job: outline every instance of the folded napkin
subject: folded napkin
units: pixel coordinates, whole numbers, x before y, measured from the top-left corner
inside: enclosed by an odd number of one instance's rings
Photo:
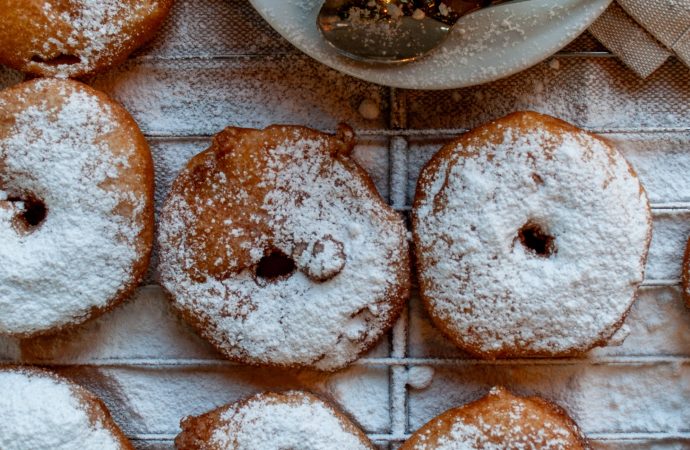
[[[690,66],[690,0],[617,0],[590,28],[591,34],[640,76],[647,77],[657,69],[673,54]]]

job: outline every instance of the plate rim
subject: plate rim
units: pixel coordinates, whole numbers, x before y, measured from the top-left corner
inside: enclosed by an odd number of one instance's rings
[[[338,54],[332,49],[333,58],[322,58],[288,37],[286,30],[276,27],[273,20],[265,14],[260,3],[274,0],[248,0],[254,9],[269,25],[275,31],[283,38],[305,55],[332,69],[361,80],[383,86],[400,89],[421,90],[435,90],[458,89],[493,82],[513,75],[535,66],[557,53],[586,31],[589,27],[599,16],[594,14],[587,20],[583,21],[576,27],[577,31],[571,39],[565,39],[561,44],[535,53],[531,58],[526,58],[524,64],[516,64],[494,75],[488,75],[480,80],[464,82],[457,80],[450,80],[445,83],[439,83],[435,85],[419,84],[418,79],[422,77],[414,77],[414,81],[404,80],[381,80],[364,72],[357,70],[357,67],[364,67],[368,70],[375,68],[375,64],[370,65],[352,60]],[[600,3],[602,13],[614,0],[591,0],[592,3]],[[383,65],[382,68],[390,69],[391,65]],[[411,62],[404,65],[417,64],[417,62]],[[344,62],[338,65],[338,61]]]

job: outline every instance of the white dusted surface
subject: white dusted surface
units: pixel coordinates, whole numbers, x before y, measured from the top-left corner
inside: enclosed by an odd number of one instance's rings
[[[209,144],[209,136],[227,125],[260,126],[286,121],[332,131],[340,120],[350,122],[361,134],[355,157],[372,175],[384,197],[403,211],[409,206],[420,166],[450,137],[467,128],[518,109],[532,108],[598,131],[616,142],[639,174],[653,204],[655,234],[644,287],[626,323],[631,333],[622,346],[596,350],[584,359],[490,363],[468,360],[431,327],[416,299],[391,336],[350,369],[328,376],[306,371],[285,372],[244,367],[225,362],[171,313],[160,288],[155,285],[155,261],[148,281],[135,298],[113,312],[67,335],[19,343],[0,340],[0,356],[7,360],[43,363],[87,386],[104,398],[115,418],[139,449],[170,449],[181,418],[266,389],[304,388],[329,396],[354,417],[381,446],[397,441],[444,409],[481,396],[494,383],[503,383],[520,393],[538,393],[555,400],[571,412],[600,449],[690,448],[690,312],[684,308],[678,287],[681,259],[690,229],[690,121],[690,71],[673,59],[647,80],[639,81],[614,58],[563,55],[502,81],[477,87],[441,92],[389,90],[339,74],[298,53],[264,25],[245,0],[178,0],[174,14],[160,38],[126,65],[92,81],[126,105],[149,137],[156,165],[158,207],[180,167]],[[366,120],[358,110],[365,99],[378,108],[378,118]],[[0,85],[14,84],[21,79],[16,73],[0,70]],[[598,49],[583,37],[569,51]]]

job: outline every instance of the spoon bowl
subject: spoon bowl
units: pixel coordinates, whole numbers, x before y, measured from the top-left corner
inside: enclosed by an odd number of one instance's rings
[[[468,1],[464,0],[326,0],[317,17],[317,24],[325,40],[339,52],[349,58],[364,62],[397,63],[413,61],[431,52],[446,40],[453,26],[460,18],[480,10],[502,4],[513,3],[527,0]]]

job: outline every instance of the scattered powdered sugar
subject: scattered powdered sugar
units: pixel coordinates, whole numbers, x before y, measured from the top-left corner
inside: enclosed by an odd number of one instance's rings
[[[0,423],[0,447],[4,450],[41,450],[45,449],[64,450],[90,449],[115,450],[124,448],[113,431],[114,425],[97,406],[92,405],[90,400],[84,397],[84,393],[81,388],[47,373],[32,370],[16,369],[0,370],[0,409],[2,416]]]
[[[206,323],[201,332],[229,357],[261,364],[311,366],[324,370],[333,370],[345,366],[376,341],[390,324],[406,290],[407,246],[403,222],[371,189],[349,159],[338,154],[334,148],[351,145],[324,134],[287,127],[273,127],[262,133],[281,135],[277,143],[255,148],[252,164],[233,154],[240,149],[234,148],[216,167],[218,149],[195,164],[208,168],[203,177],[194,176],[195,185],[188,186],[192,172],[189,167],[179,176],[163,209],[160,228],[161,282],[173,295],[176,305]],[[296,270],[288,275],[271,280],[260,278],[256,269],[262,258],[275,249],[293,259]],[[209,213],[215,215],[208,228],[199,228]],[[229,129],[217,139],[232,139],[236,129]],[[197,195],[201,190],[214,193],[207,198]],[[207,240],[212,227],[217,237]],[[208,249],[212,249],[213,261],[209,259]]]
[[[358,435],[355,425],[338,416],[330,406],[314,397],[297,391],[284,393],[285,400],[278,399],[270,394],[261,394],[241,403],[229,407],[220,415],[221,426],[214,431],[211,438],[211,444],[223,449],[248,450],[260,449],[273,450],[296,448],[303,450],[326,450],[330,449],[369,450],[374,448],[363,440],[364,435]]]
[[[647,199],[624,158],[599,140],[585,133],[567,132],[561,136],[545,130],[538,117],[530,115],[528,121],[537,122],[527,129],[498,124],[490,141],[483,130],[466,145],[460,144],[425,170],[421,176],[414,221],[422,289],[434,317],[445,325],[456,341],[468,350],[479,351],[486,356],[510,355],[563,354],[586,350],[605,341],[614,333],[633,300],[643,277],[644,263],[651,231]]]
[[[416,445],[408,450],[494,450],[515,449],[572,450],[583,447],[578,431],[572,423],[563,423],[566,419],[549,410],[550,406],[535,404],[530,401],[516,397],[501,388],[494,388],[481,402],[487,402],[486,406],[477,412],[472,404],[458,410],[456,417],[450,419],[449,429],[445,431],[445,420],[433,420],[416,436],[417,440]],[[485,411],[490,404],[491,410]]]
[[[352,123],[364,94],[352,78],[335,89],[337,72],[312,68],[289,52],[296,52],[286,42],[256,26],[245,31],[246,40],[233,37],[243,22],[254,19],[249,2],[226,2],[214,0],[180,0],[180,21],[168,25],[179,34],[159,42],[170,52],[147,52],[146,57],[155,59],[111,73],[103,88],[115,93],[145,126],[155,117],[157,126],[149,129],[153,134],[200,135],[215,132],[229,116],[236,123],[254,126],[285,122],[309,124],[318,128],[333,128],[338,118]],[[690,318],[674,288],[647,289],[648,304],[634,323],[640,329],[653,326],[662,331],[646,334],[634,329],[625,354],[645,355],[654,361],[644,367],[596,362],[591,366],[578,364],[567,374],[560,374],[560,364],[540,361],[519,368],[494,365],[467,374],[463,366],[446,369],[458,375],[455,383],[439,383],[441,389],[411,393],[420,397],[428,393],[426,404],[410,403],[412,431],[440,411],[428,414],[423,406],[444,404],[448,408],[465,403],[460,394],[474,396],[474,384],[487,380],[487,374],[502,374],[504,383],[530,382],[529,392],[549,394],[578,416],[578,420],[588,431],[614,437],[612,441],[597,439],[596,448],[687,448],[687,441],[666,440],[664,432],[687,432],[689,367],[684,364],[680,377],[670,379],[663,362],[670,355],[685,356],[688,352]],[[455,117],[454,128],[465,128],[511,111],[529,107],[563,116],[583,126],[600,126],[600,121],[589,121],[587,117],[602,117],[607,127],[637,129],[650,125],[680,128],[689,122],[679,114],[673,122],[664,111],[684,111],[687,72],[678,61],[671,61],[653,78],[641,83],[614,58],[561,58],[558,72],[545,65],[555,76],[543,82],[546,89],[539,95],[529,89],[542,74],[537,68],[499,84],[485,85],[483,102],[473,97],[474,90],[454,91],[451,99],[464,102],[442,111],[429,105],[441,102],[440,96],[419,108],[414,116],[428,119],[419,127],[434,138],[442,132],[429,130],[435,126],[453,128],[438,118]],[[258,390],[273,389],[283,381],[283,370],[275,370],[271,383],[260,384],[261,370],[231,368],[213,378],[214,369],[183,366],[184,358],[208,358],[211,350],[200,344],[197,353],[178,355],[185,327],[160,340],[171,352],[162,356],[154,345],[139,353],[146,344],[137,335],[126,341],[127,325],[140,324],[142,337],[160,332],[158,324],[175,322],[153,311],[134,309],[120,315],[119,324],[113,324],[109,313],[102,320],[122,335],[120,360],[109,374],[136,373],[140,377],[124,377],[123,385],[141,396],[111,403],[111,410],[123,418],[122,424],[141,433],[176,434],[180,416],[216,407],[222,393],[232,398],[249,383]],[[642,154],[650,158],[638,163],[625,154],[640,174],[653,202],[681,201],[688,192],[682,161],[666,159],[662,141],[667,133],[647,133],[650,143]],[[376,378],[384,391],[375,398],[352,389],[339,397],[339,403],[356,403],[379,410],[382,425],[389,402],[385,378]],[[169,366],[143,370],[130,366],[129,358],[169,358],[189,380],[188,384],[172,385]],[[95,359],[98,347],[107,353],[114,349],[110,334],[97,338],[90,336],[72,347],[85,364]],[[219,63],[213,72],[206,70],[207,61],[191,57],[281,53],[281,58],[257,57],[249,61],[232,57]],[[655,198],[647,175],[654,175],[667,188]],[[626,432],[649,432],[652,440],[626,440]],[[666,223],[690,222],[684,212],[666,218]],[[663,253],[665,264],[678,266],[677,254]],[[570,115],[577,105],[586,105],[587,116]],[[103,381],[102,394],[104,399],[117,389]],[[189,59],[167,62],[164,73],[160,59],[181,56]],[[370,386],[372,376],[364,373],[356,384]],[[386,169],[386,154],[369,156]],[[432,338],[424,337],[428,353],[438,347]],[[69,368],[92,378],[87,366]],[[182,38],[197,46],[190,50],[178,44]],[[663,239],[659,242],[679,248],[676,240]],[[388,433],[388,428],[367,428],[372,433]],[[677,144],[679,157],[688,146],[686,142]],[[304,105],[317,105],[308,116]],[[408,111],[414,93],[407,91]],[[13,73],[6,83],[21,81]],[[609,90],[597,90],[601,84],[611,84]],[[353,410],[359,421],[366,425],[357,409]],[[305,84],[289,83],[285,79],[295,79]],[[525,99],[513,102],[513,93]],[[147,444],[168,449],[168,444]],[[64,362],[65,358],[61,352],[54,356]],[[439,356],[420,352],[414,356]],[[157,422],[158,414],[165,417],[165,422]],[[146,304],[150,299],[144,298],[137,303]],[[673,341],[673,348],[661,345]],[[452,391],[455,401],[447,401]],[[203,142],[197,152],[208,146]],[[265,47],[255,47],[259,40]]]
[[[135,151],[134,139],[120,138],[115,149],[107,137],[118,132],[119,127],[109,106],[72,81],[40,80],[14,88],[0,96],[1,117],[8,125],[0,129],[0,189],[3,193],[0,202],[0,290],[0,333],[27,335],[45,331],[82,321],[96,308],[106,307],[130,281],[133,263],[138,259],[136,240],[142,228],[142,216],[147,200],[116,184],[121,171],[129,169],[127,156]],[[35,227],[20,219],[30,213],[28,200],[33,198],[45,205],[45,218]],[[131,207],[131,215],[120,215],[114,211],[125,206]]]

